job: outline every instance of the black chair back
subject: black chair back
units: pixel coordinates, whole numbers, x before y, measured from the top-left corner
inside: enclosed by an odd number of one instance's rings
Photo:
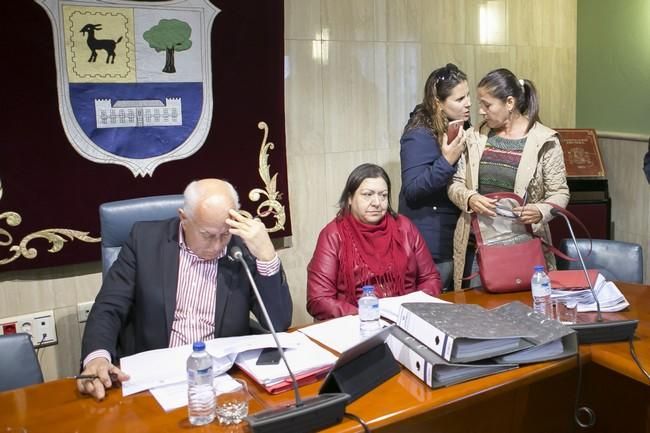
[[[34,384],[42,383],[43,379],[42,372],[29,334],[23,333],[0,335],[0,391],[6,391]]]
[[[113,263],[117,258],[122,246],[129,236],[134,223],[140,221],[151,221],[167,219],[178,215],[178,209],[183,207],[184,199],[182,194],[176,195],[167,195],[144,197],[104,203],[99,206],[102,259],[102,275],[105,277]],[[117,349],[119,357],[133,354],[135,350],[134,333],[130,313],[127,322],[120,332]]]
[[[183,208],[183,194],[144,197],[104,203],[99,207],[102,257],[102,266],[103,276],[106,274],[117,257],[123,244],[127,240],[134,222],[145,221],[163,220],[176,216],[179,208]]]
[[[605,277],[610,280],[638,283],[643,283],[643,253],[642,248],[639,244],[620,241],[597,239],[592,240],[592,253],[588,255],[590,243],[589,239],[576,239],[587,268],[601,270]],[[572,239],[563,239],[560,243],[559,249],[570,257],[577,258],[577,253]],[[558,269],[582,269],[579,261],[571,262],[558,258]]]

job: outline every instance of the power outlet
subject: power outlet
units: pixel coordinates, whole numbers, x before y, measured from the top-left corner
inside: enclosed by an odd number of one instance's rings
[[[80,303],[77,305],[78,313],[78,321],[79,323],[83,323],[87,321],[89,315],[91,310],[94,303],[93,301],[89,301],[89,302]]]
[[[38,347],[52,345],[58,342],[56,332],[54,315],[52,310],[38,312],[9,318],[0,319],[0,324],[2,324],[2,330],[1,334],[6,334],[20,332],[31,334],[33,346]]]
[[[50,345],[57,343],[57,338],[55,326],[54,316],[52,311],[42,313],[40,314],[35,314],[31,324],[33,332],[32,333],[32,340],[36,347]]]

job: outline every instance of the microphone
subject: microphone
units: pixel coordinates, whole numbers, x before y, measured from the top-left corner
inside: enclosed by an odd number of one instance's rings
[[[599,301],[590,278],[570,222],[567,216],[557,208],[552,208],[550,213],[555,216],[561,216],[565,221],[572,239],[574,245],[583,271],[587,281],[589,289],[596,303],[597,314],[595,323],[576,323],[569,326],[577,332],[579,343],[591,343],[610,342],[628,340],[633,337],[639,320],[629,320],[607,321],[603,320]]]
[[[284,351],[279,341],[265,305],[240,247],[234,245],[230,251],[235,261],[239,261],[243,266],[277,348],[290,376],[294,392],[295,404],[268,409],[245,417],[253,433],[283,433],[288,431],[300,433],[305,433],[323,429],[341,421],[345,412],[345,408],[350,398],[347,393],[329,393],[323,394],[303,400],[300,396],[297,381],[286,359]]]

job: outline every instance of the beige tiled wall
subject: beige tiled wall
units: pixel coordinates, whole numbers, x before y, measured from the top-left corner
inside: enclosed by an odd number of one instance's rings
[[[611,216],[613,224],[612,237],[617,240],[638,243],[643,247],[645,263],[644,274],[644,280],[646,284],[650,283],[650,188],[643,171],[643,158],[648,148],[647,136],[643,141],[607,138],[598,138],[607,176],[612,204]]]
[[[482,75],[496,67],[509,67],[518,75],[536,82],[541,98],[541,119],[551,127],[573,127],[575,119],[576,21],[576,0],[509,0],[497,1],[461,0],[285,0],[285,52],[287,65],[285,87],[288,171],[293,227],[293,247],[280,252],[292,289],[294,304],[294,325],[301,325],[312,321],[305,310],[306,266],[311,256],[319,230],[334,216],[339,193],[350,170],[362,162],[377,162],[387,169],[394,183],[394,203],[400,186],[399,137],[409,112],[421,97],[423,83],[431,70],[448,62],[457,63],[469,76],[472,89]],[[0,317],[47,309],[55,309],[59,345],[43,349],[40,354],[46,379],[66,376],[75,372],[79,358],[81,329],[76,322],[76,303],[94,299],[101,278],[98,265],[93,268],[81,266],[67,272],[0,274]],[[504,12],[496,31],[503,38],[499,44],[481,45],[480,10],[481,6]],[[612,152],[611,158],[619,158],[618,153]]]
[[[507,0],[503,1],[449,0],[285,0],[285,52],[288,69],[285,75],[286,120],[289,180],[293,230],[293,248],[282,253],[294,296],[294,323],[298,325],[312,321],[305,310],[306,266],[311,256],[320,229],[335,215],[338,196],[351,169],[363,162],[375,162],[386,168],[394,184],[393,204],[395,204],[400,184],[399,138],[409,112],[421,98],[423,83],[432,70],[451,61],[468,73],[473,97],[475,84],[490,69],[505,67],[536,84],[541,100],[541,118],[548,126],[573,127],[575,122],[576,0]],[[482,7],[503,12],[499,29],[502,38],[499,44],[481,44],[480,16]],[[472,119],[478,120],[475,105]]]

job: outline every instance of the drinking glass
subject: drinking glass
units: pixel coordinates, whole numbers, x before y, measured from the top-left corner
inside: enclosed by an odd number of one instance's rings
[[[574,300],[555,300],[554,305],[555,319],[559,321],[564,324],[572,324],[576,323],[577,317],[577,302]]]
[[[219,423],[223,425],[238,424],[248,415],[248,411],[250,396],[248,392],[247,385],[245,381],[241,379],[233,379],[233,381],[226,383],[216,389],[216,410]]]

